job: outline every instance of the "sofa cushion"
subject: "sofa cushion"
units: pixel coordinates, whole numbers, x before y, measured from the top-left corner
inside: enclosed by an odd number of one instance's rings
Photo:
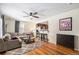
[[[17,33],[11,33],[11,38],[14,38],[12,39],[17,38]]]

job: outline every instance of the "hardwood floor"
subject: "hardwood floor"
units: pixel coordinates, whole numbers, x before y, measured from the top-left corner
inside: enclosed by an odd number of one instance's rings
[[[24,54],[27,55],[79,55],[79,51],[72,50],[68,48],[58,45],[53,44],[51,43],[45,42],[42,46],[31,51],[27,53]]]

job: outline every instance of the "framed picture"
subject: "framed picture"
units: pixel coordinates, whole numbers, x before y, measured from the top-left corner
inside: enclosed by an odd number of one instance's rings
[[[72,31],[72,17],[67,17],[69,18],[64,18],[59,20],[59,30],[62,31]]]

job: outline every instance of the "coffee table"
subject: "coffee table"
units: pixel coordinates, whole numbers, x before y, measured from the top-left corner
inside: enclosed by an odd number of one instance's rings
[[[33,39],[23,38],[23,40],[26,44],[33,43],[35,41]]]

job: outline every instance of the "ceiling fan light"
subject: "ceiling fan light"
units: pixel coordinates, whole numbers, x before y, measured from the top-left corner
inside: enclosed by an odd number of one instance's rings
[[[30,12],[30,16],[32,16],[32,14],[34,13]]]

